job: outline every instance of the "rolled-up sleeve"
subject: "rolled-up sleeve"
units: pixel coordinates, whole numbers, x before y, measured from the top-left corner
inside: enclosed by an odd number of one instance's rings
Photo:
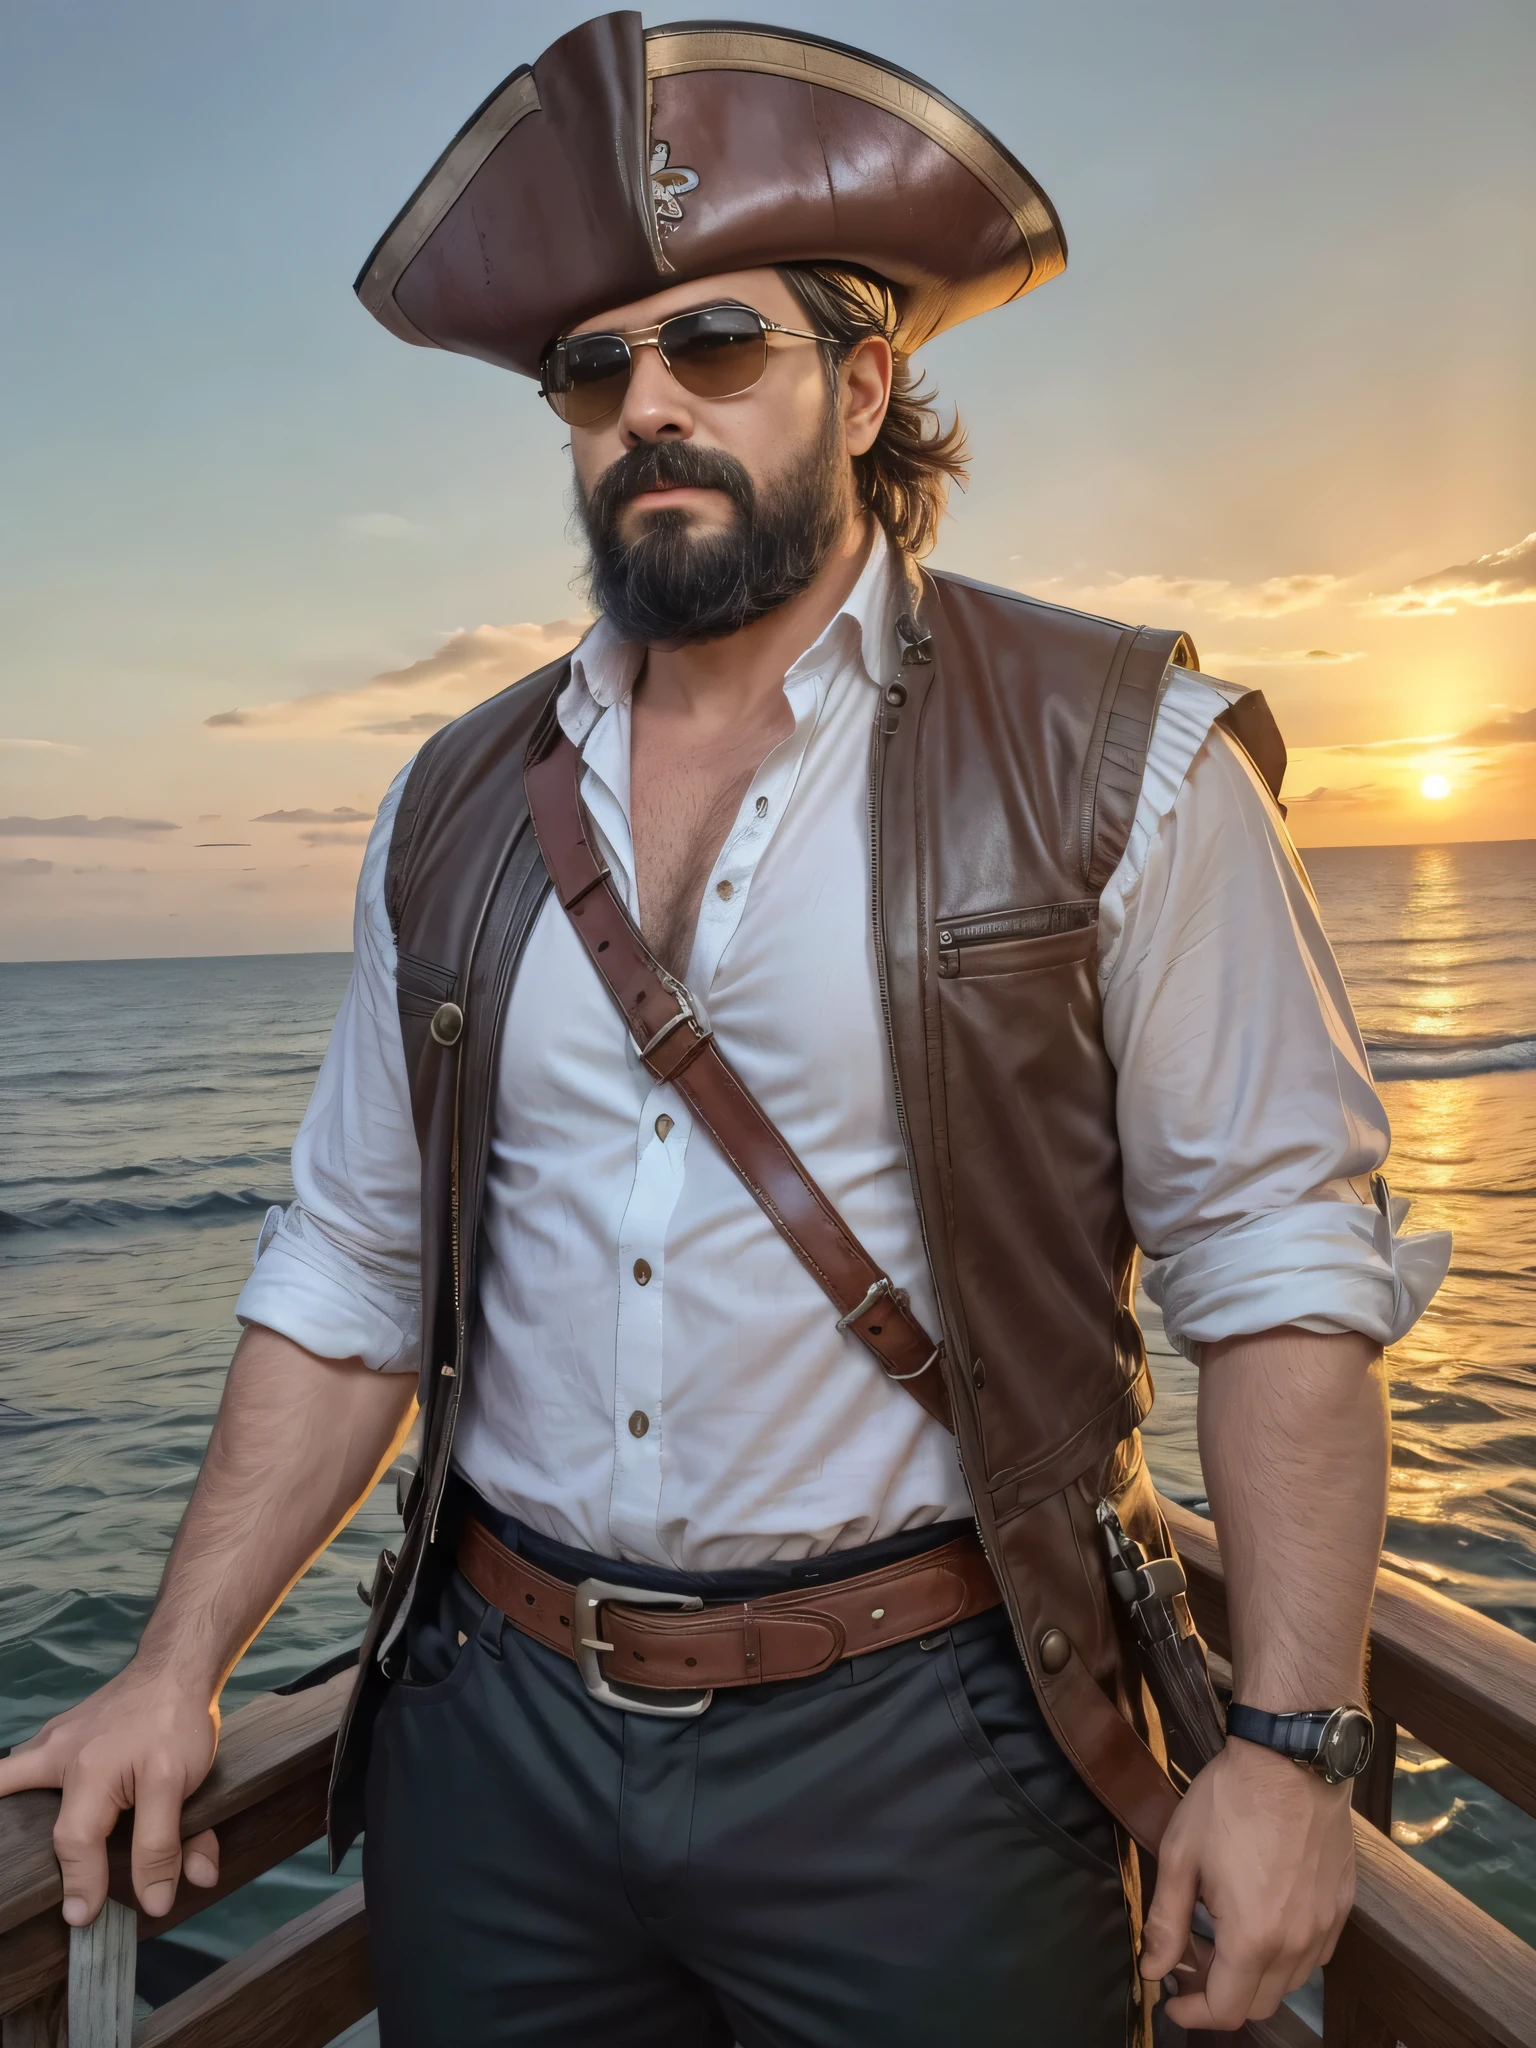
[[[1144,1282],[1174,1342],[1191,1357],[1199,1344],[1289,1324],[1320,1332],[1358,1331],[1384,1344],[1400,1339],[1427,1306],[1449,1266],[1449,1234],[1400,1235],[1406,1205],[1390,1200],[1380,1173],[1390,1149],[1390,1128],[1311,888],[1276,807],[1243,750],[1209,720],[1223,702],[1189,677],[1168,699],[1161,795],[1151,764],[1134,840],[1101,908],[1105,1039],[1118,1074],[1118,1113],[1129,1219],[1149,1263]]]
[[[359,1358],[374,1370],[416,1371],[420,1344],[420,1166],[396,1001],[395,948],[384,902],[384,869],[405,769],[382,803],[365,853],[355,902],[353,970],[291,1158],[296,1199],[262,1249],[235,1308],[241,1322],[266,1325],[323,1358]]]

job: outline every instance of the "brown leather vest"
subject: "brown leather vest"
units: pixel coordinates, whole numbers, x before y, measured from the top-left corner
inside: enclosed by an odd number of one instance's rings
[[[1110,1596],[1094,1503],[1111,1494],[1128,1529],[1157,1553],[1168,1545],[1136,1436],[1153,1394],[1132,1301],[1135,1246],[1122,1201],[1113,1070],[1103,1044],[1096,976],[1097,901],[1128,840],[1158,701],[1170,663],[1197,664],[1180,634],[1125,627],[945,575],[922,577],[921,638],[878,704],[871,768],[872,909],[902,1124],[940,1308],[948,1387],[976,1517],[1042,1703],[1067,1754],[1133,1837],[1154,1845],[1176,1796],[1160,1766],[1161,1738]],[[570,672],[567,659],[526,679],[432,737],[411,771],[396,820],[385,891],[399,946],[398,997],[423,1174],[423,1454],[398,1568],[381,1567],[359,1683],[333,1782],[332,1846],[356,1833],[365,1730],[434,1541],[466,1375],[499,1037],[521,951],[549,886],[529,822],[522,768],[541,715]],[[1225,687],[1228,724],[1277,792],[1285,751],[1261,696]],[[443,1004],[463,1010],[462,1036],[444,1044]]]

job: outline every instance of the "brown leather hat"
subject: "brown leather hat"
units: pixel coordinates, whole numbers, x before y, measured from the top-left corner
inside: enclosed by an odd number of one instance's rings
[[[451,143],[374,249],[355,286],[364,306],[403,341],[461,352],[534,377],[548,343],[586,318],[696,277],[797,261],[839,261],[873,270],[898,289],[901,345],[911,350],[946,327],[1019,296],[1065,268],[1066,245],[1051,202],[1018,161],[960,108],[911,74],[843,45],[770,27],[705,22],[645,29],[637,12],[602,15],[571,31],[495,90]]]

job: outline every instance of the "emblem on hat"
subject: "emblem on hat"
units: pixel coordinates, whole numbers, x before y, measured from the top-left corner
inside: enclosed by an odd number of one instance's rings
[[[698,173],[689,168],[668,166],[670,144],[663,140],[653,140],[650,163],[652,189],[658,228],[662,233],[672,232],[684,217],[681,198],[696,189],[700,183]]]

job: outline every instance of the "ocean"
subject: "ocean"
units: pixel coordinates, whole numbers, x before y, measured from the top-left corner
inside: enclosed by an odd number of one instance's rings
[[[116,1670],[132,1651],[207,1437],[235,1333],[232,1310],[265,1208],[290,1196],[287,1157],[349,969],[346,955],[0,966],[0,1468],[6,1480],[0,1538],[0,1743],[15,1742]],[[1388,1555],[1404,1570],[1532,1637],[1536,1623],[1536,841],[1409,848],[1314,850],[1305,856],[1361,1018],[1396,1136],[1388,1177],[1413,1203],[1413,1227],[1453,1229],[1456,1259],[1435,1306],[1390,1358],[1396,1433]],[[1420,1748],[1406,1744],[1396,1792],[1401,1843],[1529,1940],[1536,1941],[1536,1823]],[[361,1634],[357,1584],[398,1529],[392,1486],[381,1489],[297,1587],[234,1674],[225,1711],[309,1669]],[[177,1939],[227,1955],[357,1874],[355,1853],[334,1881],[314,1848],[180,1928]],[[1193,1427],[1194,1371],[1169,1353],[1150,1319],[1160,1397],[1146,1436],[1159,1481],[1185,1498],[1202,1491]]]

